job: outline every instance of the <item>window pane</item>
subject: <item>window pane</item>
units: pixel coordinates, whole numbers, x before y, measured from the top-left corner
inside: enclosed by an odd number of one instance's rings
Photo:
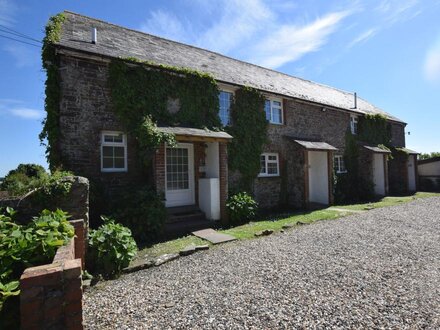
[[[120,143],[124,142],[123,141],[123,136],[124,135],[120,134],[116,136],[113,136],[113,142]]]
[[[113,136],[111,135],[104,135],[104,141],[107,142],[113,142]]]
[[[122,157],[123,159],[124,155],[124,147],[113,147],[114,152],[114,156],[117,157]]]
[[[221,122],[223,126],[227,126],[229,124],[230,118],[229,119],[230,113],[230,109],[232,98],[232,93],[227,92],[223,91],[220,91],[219,96],[219,115]]]
[[[113,157],[113,147],[103,146],[103,157]]]
[[[120,169],[126,168],[125,167],[125,162],[124,158],[115,158],[114,161],[114,167]]]
[[[274,107],[278,107],[281,108],[281,102],[277,101],[273,101],[273,105]]]
[[[105,158],[104,156],[103,161],[103,168],[109,169],[107,168],[113,168],[113,159],[111,158]]]
[[[271,119],[271,104],[270,100],[265,100],[265,106],[266,120],[270,121]]]
[[[272,110],[272,122],[275,123],[281,124],[282,122],[282,118],[281,109],[279,108],[275,108],[273,109]]]
[[[267,166],[267,174],[272,174],[270,175],[278,174],[278,168],[277,163],[268,163]]]
[[[263,155],[261,155],[260,160],[260,174],[264,174],[266,173],[266,169],[265,156]]]
[[[277,156],[275,155],[269,155],[268,158],[268,160],[272,161],[276,161],[277,160]]]

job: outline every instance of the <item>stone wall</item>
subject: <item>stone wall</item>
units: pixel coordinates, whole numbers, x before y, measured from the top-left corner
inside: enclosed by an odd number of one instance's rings
[[[59,248],[51,264],[28,268],[23,273],[20,279],[20,309],[21,329],[82,329],[82,282],[81,278],[84,261],[84,237],[85,233],[84,220],[76,220],[71,222],[75,228],[75,238],[70,240],[67,245]]]
[[[391,126],[391,145],[395,147],[405,147],[405,124],[396,123],[392,123]]]
[[[66,196],[58,197],[51,199],[40,201],[35,191],[33,191],[22,197],[6,199],[0,200],[0,207],[4,207],[8,206],[14,208],[17,212],[14,218],[18,223],[26,223],[31,221],[32,217],[37,215],[45,208],[52,210],[54,210],[58,208],[68,213],[73,219],[84,219],[86,228],[88,228],[89,218],[89,180],[83,177],[66,177],[61,180],[71,182],[71,188],[69,192]]]
[[[109,209],[112,204],[111,196],[116,195],[123,189],[142,182],[148,178],[152,171],[142,164],[138,156],[136,142],[129,134],[127,142],[127,172],[101,172],[101,131],[119,131],[126,132],[124,125],[118,120],[113,110],[111,101],[110,90],[107,83],[109,75],[108,67],[106,63],[89,60],[84,60],[66,56],[60,56],[61,101],[60,106],[60,135],[59,144],[63,168],[90,179],[93,193],[92,200],[96,200],[94,208],[96,212],[95,217]]]
[[[300,147],[288,136],[300,139],[326,142],[339,149],[334,154],[343,154],[345,146],[345,134],[349,128],[350,120],[349,113],[327,109],[323,111],[323,107],[306,104],[292,100],[284,101],[284,125],[269,124],[268,141],[264,148],[264,152],[273,152],[279,154],[280,166],[280,177],[272,177],[256,178],[254,185],[254,192],[257,202],[264,208],[282,207],[286,206],[301,208],[305,206],[305,191],[304,172],[305,166],[304,149]]]

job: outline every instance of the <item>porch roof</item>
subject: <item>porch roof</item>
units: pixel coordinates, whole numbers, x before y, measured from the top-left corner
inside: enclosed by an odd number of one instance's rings
[[[400,147],[402,148],[396,148],[396,149],[404,152],[408,154],[415,155],[421,154],[419,152],[411,150],[412,149],[408,149],[404,147]]]
[[[337,148],[325,142],[318,141],[309,141],[293,139],[294,143],[295,142],[304,148],[308,150],[319,150],[334,151],[338,150]]]
[[[178,140],[183,141],[199,141],[212,142],[216,141],[229,142],[233,137],[227,133],[222,131],[212,131],[208,129],[201,129],[181,127],[158,127],[158,130],[161,132],[174,134]]]
[[[383,149],[378,146],[370,146],[364,145],[363,147],[375,153],[379,153],[390,154],[391,152],[389,150]]]

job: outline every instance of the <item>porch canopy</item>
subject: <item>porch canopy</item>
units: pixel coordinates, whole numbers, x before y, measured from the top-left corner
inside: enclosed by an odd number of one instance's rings
[[[370,146],[364,145],[363,147],[368,150],[374,153],[391,154],[391,151],[384,149],[378,146]]]
[[[300,140],[290,136],[285,136],[287,137],[295,142],[305,149],[313,151],[313,150],[318,151],[334,151],[338,150],[337,148],[325,142],[319,141],[312,141]]]
[[[395,149],[406,153],[412,155],[419,155],[420,153],[416,151],[411,150],[404,147],[400,147],[402,148],[397,148]]]
[[[214,131],[207,129],[201,129],[181,127],[158,127],[158,131],[165,133],[170,133],[175,135],[178,141],[188,141],[195,142],[193,141],[206,142],[230,142],[233,137],[227,133],[222,131]]]

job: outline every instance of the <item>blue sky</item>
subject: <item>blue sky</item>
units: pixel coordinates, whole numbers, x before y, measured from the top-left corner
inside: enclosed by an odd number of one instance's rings
[[[128,27],[208,49],[283,72],[353,92],[408,123],[407,146],[421,152],[440,151],[440,19],[440,0],[345,0],[323,1],[252,0],[106,1],[62,1],[0,0],[0,36],[16,37],[5,32],[9,28],[39,40],[43,38],[44,27],[49,17],[66,9]],[[44,73],[41,68],[39,48],[0,37],[0,177],[20,163],[29,162],[46,165],[44,147],[40,146],[38,138],[44,113]],[[30,44],[38,42],[26,39]]]

